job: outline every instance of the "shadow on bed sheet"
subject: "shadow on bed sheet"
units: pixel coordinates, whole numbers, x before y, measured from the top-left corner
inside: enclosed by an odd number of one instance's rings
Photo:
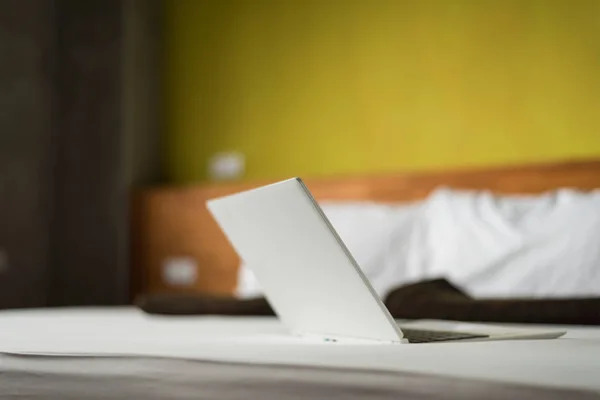
[[[439,279],[403,286],[391,292],[383,301],[395,319],[437,319],[476,322],[524,323],[552,324],[600,325],[600,298],[528,299],[512,299],[500,300],[474,299],[444,279]],[[266,298],[243,300],[227,297],[195,295],[155,294],[141,296],[136,299],[136,305],[149,314],[188,315],[225,315],[254,316],[275,315]]]

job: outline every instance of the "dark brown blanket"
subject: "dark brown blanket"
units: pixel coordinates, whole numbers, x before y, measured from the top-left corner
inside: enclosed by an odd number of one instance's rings
[[[476,322],[521,323],[556,324],[600,325],[600,297],[564,299],[515,299],[497,300],[473,299],[462,291],[445,280],[439,279],[404,286],[392,291],[383,301],[395,319],[436,319]],[[137,304],[145,312],[153,314],[190,315],[275,315],[266,298],[240,300],[228,297],[192,295],[155,294],[138,297]]]

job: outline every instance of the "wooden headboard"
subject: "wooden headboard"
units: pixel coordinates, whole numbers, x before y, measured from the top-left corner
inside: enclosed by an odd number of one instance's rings
[[[235,288],[239,259],[206,209],[204,202],[208,199],[252,188],[272,181],[221,184],[206,184],[189,187],[158,187],[136,191],[132,198],[132,295],[143,292],[192,291],[207,293],[231,294]],[[564,187],[586,190],[600,188],[600,160],[548,164],[517,166],[502,168],[460,170],[440,172],[405,173],[378,175],[347,176],[331,178],[302,178],[317,200],[357,200],[381,202],[402,202],[423,199],[433,190],[441,186],[459,189],[488,190],[501,194],[533,194]],[[164,281],[161,270],[163,264],[168,257],[188,257],[196,262],[198,274],[196,282],[188,287],[172,287]]]

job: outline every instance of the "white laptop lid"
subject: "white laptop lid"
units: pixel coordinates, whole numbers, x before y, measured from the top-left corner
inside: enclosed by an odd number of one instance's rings
[[[320,336],[333,339],[346,338],[397,342],[401,341],[402,333],[376,293],[335,231],[300,179],[294,178],[263,187],[208,201],[208,208],[239,255],[254,272],[269,302],[280,319],[294,334]]]

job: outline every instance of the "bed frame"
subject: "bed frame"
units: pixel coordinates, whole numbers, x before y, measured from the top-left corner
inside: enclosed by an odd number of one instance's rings
[[[206,209],[205,202],[209,199],[273,182],[273,180],[220,184],[204,184],[186,187],[157,187],[136,191],[132,197],[132,253],[132,294],[164,292],[196,292],[229,295],[233,293],[236,283],[239,259]],[[403,202],[423,199],[433,190],[441,186],[459,189],[488,190],[500,194],[533,194],[564,187],[588,190],[600,188],[600,160],[590,160],[493,168],[444,171],[334,177],[330,178],[302,178],[317,200],[354,200],[380,202]],[[198,276],[194,284],[184,287],[172,287],[164,281],[161,270],[163,262],[169,257],[189,257],[197,263]]]

